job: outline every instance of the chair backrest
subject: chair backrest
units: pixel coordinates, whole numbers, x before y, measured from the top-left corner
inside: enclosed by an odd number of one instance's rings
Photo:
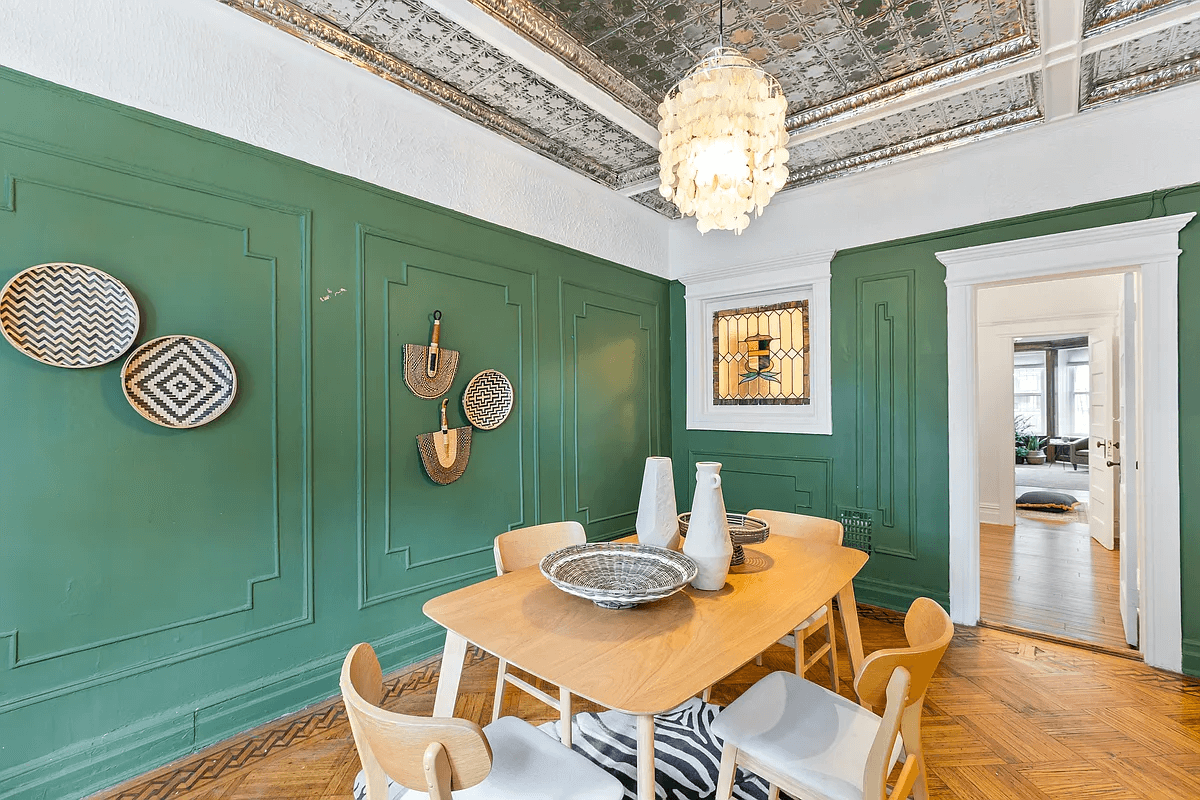
[[[908,755],[890,797],[887,788],[887,779],[891,771],[892,755],[901,725],[904,710],[907,706],[911,684],[911,676],[904,667],[896,667],[889,676],[885,691],[885,709],[877,732],[870,749],[863,773],[863,795],[865,800],[888,800],[892,798],[907,798],[917,777],[917,764],[915,755]]]
[[[500,534],[494,539],[494,552],[497,576],[540,563],[543,557],[566,546],[586,543],[586,534],[582,525],[575,521],[562,521],[517,529]]]
[[[895,669],[902,667],[909,673],[911,682],[908,692],[908,705],[922,702],[929,683],[951,640],[954,630],[951,620],[943,608],[930,598],[916,598],[905,615],[904,628],[909,647],[879,650],[871,654],[864,660],[854,685],[861,704],[879,713],[886,703],[887,686]]]
[[[450,790],[466,789],[479,783],[490,773],[492,758],[490,746],[481,728],[473,722],[461,719],[416,717],[387,711],[378,706],[383,694],[382,672],[375,653],[368,643],[360,643],[351,649],[343,664],[340,685],[354,739],[367,779],[367,800],[387,800],[387,777],[408,788],[429,793],[434,800],[447,800]]]
[[[770,528],[770,534],[830,543],[841,545],[845,528],[840,522],[820,517],[770,510],[751,510],[749,516],[760,518],[767,522]]]

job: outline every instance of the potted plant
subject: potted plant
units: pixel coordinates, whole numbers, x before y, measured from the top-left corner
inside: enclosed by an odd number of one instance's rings
[[[1028,442],[1030,434],[1031,423],[1028,416],[1022,416],[1015,419],[1014,424],[1014,435],[1016,463],[1019,464],[1025,463],[1029,453]]]
[[[1041,465],[1045,463],[1046,457],[1043,449],[1045,445],[1045,439],[1041,437],[1031,435],[1026,438],[1025,444],[1026,448],[1026,453],[1025,457],[1026,463],[1033,465]]]

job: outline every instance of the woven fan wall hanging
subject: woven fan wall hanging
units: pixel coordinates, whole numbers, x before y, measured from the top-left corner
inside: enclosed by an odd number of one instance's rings
[[[450,387],[455,377],[459,359],[458,351],[439,348],[442,313],[438,310],[434,312],[433,330],[429,347],[407,343],[404,348],[404,377],[406,384],[415,395],[423,399],[435,399],[445,394]]]
[[[448,428],[446,412],[448,400],[443,398],[440,415],[441,425],[439,431],[418,435],[416,439],[422,463],[429,477],[436,483],[444,485],[454,482],[462,476],[466,469],[470,453],[472,428],[468,426],[452,429]]]

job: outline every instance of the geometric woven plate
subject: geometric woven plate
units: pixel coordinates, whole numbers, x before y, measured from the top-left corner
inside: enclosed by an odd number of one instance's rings
[[[494,430],[506,420],[513,407],[514,397],[513,387],[507,377],[498,371],[489,369],[481,372],[472,378],[465,389],[462,402],[466,418],[473,426],[482,430]]]
[[[237,390],[236,372],[228,357],[216,346],[200,338],[190,336],[172,335],[154,339],[137,348],[126,361],[122,369],[122,385],[127,400],[138,413],[154,423],[171,428],[194,428],[215,420],[231,405]]]
[[[106,273],[88,266],[68,263],[48,263],[28,268],[14,276],[0,292],[0,331],[14,347],[33,359],[49,365],[68,368],[82,368],[98,366],[115,360],[131,346],[137,335],[140,323],[140,314],[133,296],[122,283]]]

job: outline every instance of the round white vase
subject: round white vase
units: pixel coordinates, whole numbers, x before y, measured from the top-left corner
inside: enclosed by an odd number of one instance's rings
[[[635,526],[639,543],[673,549],[677,549],[680,541],[678,518],[671,459],[666,457],[649,457],[646,461]]]
[[[699,567],[697,577],[690,583],[694,588],[707,591],[715,591],[723,588],[729,570],[733,549],[723,497],[721,490],[720,462],[697,462],[696,484],[688,529],[683,552],[695,561]]]

